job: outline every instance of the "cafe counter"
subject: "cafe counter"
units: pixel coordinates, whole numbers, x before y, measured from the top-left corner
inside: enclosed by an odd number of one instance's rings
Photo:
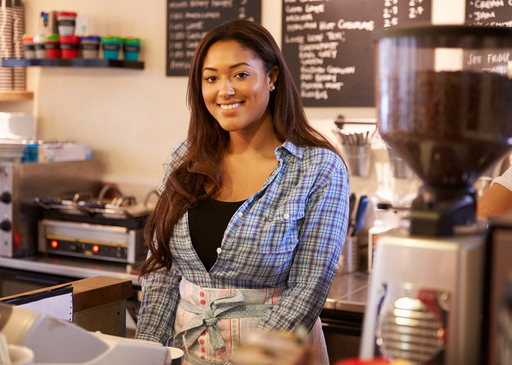
[[[140,295],[140,284],[137,268],[126,264],[104,261],[90,260],[78,258],[42,255],[23,258],[14,258],[0,257],[0,297],[8,296],[76,280],[101,276],[131,280],[133,287],[132,299],[127,302],[127,310],[135,321]],[[343,273],[339,271],[336,275],[321,316],[322,323],[330,358],[339,359],[357,355],[362,329],[363,316],[366,304],[369,279],[369,274],[363,272]]]
[[[7,272],[18,273],[19,278],[28,280],[33,277],[34,285],[38,286],[37,282],[52,285],[61,284],[52,280],[59,281],[59,276],[64,280],[69,279],[73,280],[99,276],[108,276],[123,279],[130,279],[136,288],[140,288],[139,276],[136,268],[130,265],[105,261],[95,261],[84,259],[43,255],[21,258],[14,258],[0,257],[0,268]],[[332,287],[325,305],[325,309],[363,313],[366,302],[369,274],[361,272],[338,274],[335,277]],[[11,293],[0,293],[3,296],[12,294]]]

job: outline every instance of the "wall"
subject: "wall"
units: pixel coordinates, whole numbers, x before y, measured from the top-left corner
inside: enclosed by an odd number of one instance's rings
[[[187,77],[165,77],[166,27],[166,0],[141,1],[137,0],[23,0],[27,33],[37,33],[40,10],[72,10],[89,19],[90,34],[128,36],[136,36],[142,39],[141,59],[145,62],[144,70],[73,68],[28,68],[28,89],[34,92],[34,101],[0,103],[0,111],[22,111],[33,114],[37,120],[37,136],[45,140],[69,140],[92,145],[95,155],[103,161],[105,166],[105,180],[117,183],[126,195],[134,195],[139,199],[160,183],[166,161],[173,147],[187,135],[188,111],[185,98]],[[350,118],[375,118],[375,108],[307,108],[306,113],[314,125],[328,134],[333,126],[334,119],[341,113]],[[406,182],[389,180],[389,170],[379,165],[373,168],[370,179],[353,178],[352,184],[367,190],[383,188],[393,190],[399,185],[416,192],[416,185]],[[281,32],[281,0],[262,0],[262,21],[280,44]],[[450,1],[452,9],[447,9],[444,0],[434,0],[437,4],[434,11],[443,23],[445,14],[463,14],[463,0]],[[376,162],[387,163],[386,150],[377,150],[374,157]]]
[[[141,59],[146,63],[143,71],[115,69],[67,68],[28,68],[28,89],[34,92],[34,101],[0,103],[0,111],[21,111],[33,114],[37,119],[37,136],[42,139],[70,140],[92,145],[96,156],[105,162],[105,180],[118,183],[126,195],[144,196],[148,191],[160,184],[164,166],[174,145],[186,136],[188,121],[188,111],[185,98],[187,77],[165,77],[166,27],[166,0],[141,1],[137,0],[23,0],[27,33],[35,33],[38,29],[38,16],[41,11],[60,10],[74,10],[81,16],[88,16],[90,34],[128,36],[136,36],[142,39]],[[280,44],[281,2],[274,0],[262,0],[262,21]],[[323,108],[307,111],[312,119],[334,119],[340,113],[339,109]],[[355,116],[373,116],[373,108],[363,109],[349,109],[344,113]]]

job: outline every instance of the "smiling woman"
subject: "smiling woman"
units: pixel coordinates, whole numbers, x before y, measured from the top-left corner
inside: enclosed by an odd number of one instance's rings
[[[253,139],[257,134],[261,140],[271,138],[273,144],[272,151],[283,142],[278,140],[273,130],[272,116],[269,108],[270,90],[274,87],[278,74],[278,67],[273,67],[270,71],[266,70],[263,62],[248,49],[244,48],[236,41],[221,41],[211,46],[204,61],[202,88],[202,95],[208,110],[224,130],[237,134],[242,138],[246,135]]]
[[[185,349],[185,364],[221,364],[229,361],[240,342],[254,329],[297,331],[308,330],[318,355],[313,364],[329,364],[319,317],[338,267],[337,263],[347,231],[349,183],[346,166],[334,147],[308,123],[296,88],[276,42],[265,28],[251,21],[239,20],[223,24],[207,33],[196,49],[190,69],[187,99],[191,112],[187,140],[178,145],[171,156],[160,192],[160,198],[146,225],[145,237],[149,247],[149,255],[141,270],[143,294],[136,337]]]

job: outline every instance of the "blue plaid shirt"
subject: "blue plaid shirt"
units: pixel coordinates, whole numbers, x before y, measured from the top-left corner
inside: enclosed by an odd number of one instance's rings
[[[316,147],[301,147],[287,141],[274,151],[279,163],[260,191],[248,199],[233,216],[226,229],[215,265],[207,272],[191,244],[187,212],[176,225],[170,244],[173,257],[173,269],[154,272],[142,280],[142,299],[137,326],[137,338],[166,343],[172,333],[175,313],[179,299],[179,282],[182,277],[199,286],[215,288],[279,288],[284,290],[281,301],[262,316],[259,327],[292,330],[300,327],[311,328],[322,310],[336,272],[339,258],[348,227],[349,189],[348,173],[342,159],[330,150]],[[164,180],[186,152],[188,145],[184,142],[173,151]]]

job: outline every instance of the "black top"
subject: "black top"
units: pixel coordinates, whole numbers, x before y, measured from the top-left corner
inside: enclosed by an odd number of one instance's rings
[[[212,199],[199,200],[198,205],[189,209],[189,229],[193,246],[208,272],[216,261],[218,255],[217,250],[221,245],[224,233],[233,215],[245,201],[235,202],[225,202]]]

